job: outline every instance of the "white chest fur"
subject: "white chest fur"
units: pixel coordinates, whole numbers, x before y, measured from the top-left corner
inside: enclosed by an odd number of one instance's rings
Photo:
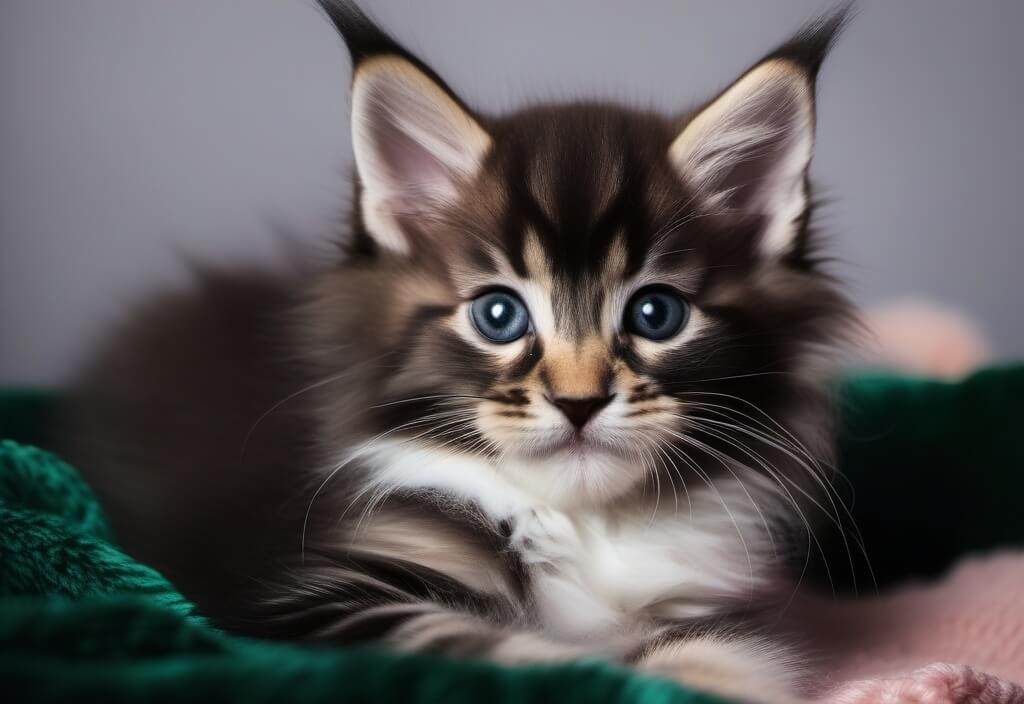
[[[763,524],[742,488],[731,479],[715,489],[691,490],[690,502],[654,510],[651,506],[634,514],[585,512],[564,513],[548,508],[533,509],[518,518],[513,539],[531,567],[533,594],[545,626],[560,637],[575,638],[622,633],[651,618],[681,619],[708,616],[725,604],[748,599],[765,576],[765,565],[771,554]]]
[[[772,552],[761,511],[768,512],[764,489],[755,493],[756,477],[742,484],[734,478],[716,480],[714,486],[688,487],[686,495],[617,506],[614,510],[557,508],[515,485],[491,464],[429,449],[378,445],[362,456],[375,464],[377,483],[410,489],[437,489],[474,502],[492,517],[513,521],[512,543],[530,569],[532,593],[545,628],[561,638],[579,638],[627,632],[650,618],[691,618],[709,615],[724,604],[746,600],[759,587]],[[759,507],[752,505],[751,494],[758,498]]]

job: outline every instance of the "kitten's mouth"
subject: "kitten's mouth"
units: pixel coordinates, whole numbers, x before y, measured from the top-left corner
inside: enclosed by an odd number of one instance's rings
[[[581,431],[577,430],[572,434],[568,440],[562,443],[560,450],[568,453],[572,455],[581,455],[590,454],[600,449],[599,445]]]
[[[539,447],[534,447],[529,454],[535,458],[548,458],[560,455],[564,455],[574,459],[590,457],[597,455],[606,455],[614,452],[614,448],[606,443],[595,438],[592,433],[585,430],[576,430],[567,436],[555,439]]]

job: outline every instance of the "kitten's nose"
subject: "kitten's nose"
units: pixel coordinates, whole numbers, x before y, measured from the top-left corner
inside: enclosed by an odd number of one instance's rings
[[[613,395],[577,398],[565,397],[554,398],[553,402],[563,413],[566,417],[577,429],[581,429],[594,415],[612,400]]]

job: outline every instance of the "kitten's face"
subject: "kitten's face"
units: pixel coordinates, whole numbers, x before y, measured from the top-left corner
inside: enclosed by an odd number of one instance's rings
[[[616,494],[637,482],[683,425],[681,402],[670,393],[673,372],[706,334],[709,321],[695,301],[701,284],[700,256],[685,241],[688,193],[665,159],[671,131],[648,117],[616,109],[592,107],[573,110],[541,110],[512,117],[507,131],[497,124],[490,130],[503,136],[452,217],[465,230],[458,246],[476,252],[470,258],[445,257],[458,302],[440,326],[459,343],[446,353],[477,366],[473,424],[481,447],[518,462],[519,478],[545,493],[574,491],[585,497]]]
[[[845,304],[806,259],[806,165],[810,155],[811,91],[799,65],[775,59],[764,62],[701,111],[682,121],[600,104],[537,108],[497,120],[471,116],[446,89],[410,61],[389,57],[360,63],[354,85],[354,140],[362,188],[352,260],[320,281],[314,312],[327,374],[340,374],[325,431],[343,447],[431,448],[483,458],[524,488],[557,503],[593,504],[623,494],[667,469],[690,475],[695,456],[736,453],[721,428],[752,408],[781,420],[804,390],[802,374],[807,349],[826,339]]]

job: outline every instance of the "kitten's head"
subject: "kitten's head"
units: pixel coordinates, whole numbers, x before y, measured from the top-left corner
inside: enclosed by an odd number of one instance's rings
[[[358,180],[350,257],[319,282],[313,310],[326,375],[336,374],[325,433],[345,445],[433,448],[487,458],[519,485],[562,503],[600,502],[628,491],[667,466],[685,473],[695,453],[737,453],[725,437],[742,416],[787,428],[809,387],[805,372],[809,351],[829,339],[847,304],[815,266],[807,171],[813,147],[815,76],[843,18],[841,14],[815,23],[760,61],[710,102],[679,118],[608,105],[580,103],[530,108],[504,117],[483,116],[469,109],[434,73],[345,2],[321,2],[347,41],[353,59],[352,128]]]

